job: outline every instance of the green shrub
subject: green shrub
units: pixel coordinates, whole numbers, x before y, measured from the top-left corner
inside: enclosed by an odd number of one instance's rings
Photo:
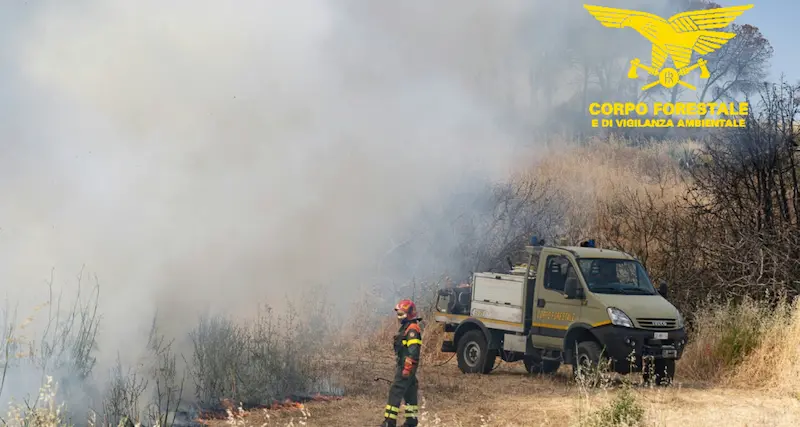
[[[623,426],[629,427],[643,425],[644,410],[636,399],[636,397],[629,387],[623,387],[609,404],[605,407],[599,410],[595,415],[595,421],[591,424],[602,427]]]
[[[734,367],[740,363],[759,345],[761,337],[760,324],[757,319],[748,319],[744,316],[733,315],[727,318],[727,321],[723,323],[723,327],[719,330],[720,334],[719,341],[713,350],[719,359],[723,361],[725,366]],[[746,319],[750,321],[742,321]]]

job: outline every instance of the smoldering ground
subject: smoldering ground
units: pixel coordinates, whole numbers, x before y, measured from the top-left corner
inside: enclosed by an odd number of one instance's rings
[[[536,160],[538,144],[529,135],[544,113],[537,102],[541,89],[552,82],[529,77],[543,47],[569,41],[556,22],[585,14],[579,2],[507,1],[372,2],[364,0],[233,1],[111,2],[85,0],[74,2],[18,2],[5,7],[0,52],[3,63],[0,177],[4,198],[0,211],[0,279],[6,297],[26,315],[47,297],[50,268],[56,268],[55,290],[74,291],[76,274],[84,264],[101,282],[97,373],[110,368],[114,359],[143,344],[154,311],[167,335],[181,336],[194,326],[198,313],[212,309],[240,314],[252,312],[257,300],[279,305],[284,297],[324,289],[337,305],[353,300],[357,287],[382,274],[375,271],[386,251],[418,231],[421,207],[442,206],[423,226],[438,238],[423,244],[435,247],[443,270],[462,236],[450,231],[451,223],[452,194],[479,193],[489,183],[506,178],[514,168]],[[420,251],[394,252],[394,280],[406,280]],[[5,387],[2,399],[36,390]]]

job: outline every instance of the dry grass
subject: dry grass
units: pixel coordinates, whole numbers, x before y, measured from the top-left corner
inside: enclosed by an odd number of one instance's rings
[[[697,313],[695,331],[678,368],[688,378],[743,388],[756,388],[793,394],[800,392],[800,315],[800,304],[783,303],[773,308],[748,299],[738,304],[722,304],[710,305]]]
[[[683,152],[697,150],[699,146],[695,141],[673,141],[633,147],[623,140],[610,139],[593,141],[588,145],[575,150],[556,150],[530,172],[532,176],[542,179],[558,177],[559,183],[577,205],[585,204],[591,206],[625,188],[642,189],[661,194],[666,198],[680,194],[684,188],[680,179],[679,162]]]
[[[599,206],[625,203],[624,198],[631,193],[642,195],[646,194],[654,199],[657,206],[664,205],[672,202],[685,193],[687,187],[681,176],[680,161],[685,157],[684,153],[698,150],[699,144],[692,140],[655,143],[643,146],[632,146],[626,141],[612,138],[608,140],[596,140],[577,148],[571,143],[566,141],[553,147],[544,159],[517,179],[523,182],[530,181],[545,182],[564,198],[564,230],[572,241],[590,236],[601,237],[605,230],[599,222],[603,214]]]
[[[445,366],[435,368],[427,367],[420,370],[421,426],[599,426],[597,414],[613,405],[621,389],[590,391],[581,390],[568,382],[565,370],[553,377],[541,377],[526,375],[519,363],[502,366],[488,376],[461,375],[453,362]],[[800,401],[796,398],[765,393],[755,396],[747,390],[724,388],[707,389],[695,386],[684,386],[665,389],[633,387],[630,393],[643,412],[641,426],[712,426],[724,423],[727,427],[749,426],[790,426],[800,424]],[[256,411],[239,420],[244,426],[285,426],[292,422],[297,426],[301,420],[307,426],[378,426],[389,385],[375,383],[370,393],[329,403],[313,403],[305,405],[305,416],[299,409],[275,411]],[[227,422],[215,421],[211,425],[221,427]]]
[[[2,419],[3,424],[9,427],[50,427],[67,425],[64,403],[58,404],[56,397],[56,386],[53,382],[53,378],[48,376],[46,382],[42,387],[38,398],[31,402],[20,403],[14,402],[11,403],[7,416]]]
[[[480,376],[459,374],[455,362],[438,367],[424,366],[420,371],[421,426],[587,426],[624,425],[648,427],[675,426],[713,426],[724,423],[727,427],[792,426],[800,424],[800,402],[798,398],[777,393],[753,393],[746,389],[723,388],[710,389],[693,384],[682,384],[666,389],[639,387],[586,390],[568,381],[568,368],[552,376],[535,376],[526,374],[519,363],[501,365],[490,375]],[[362,395],[328,402],[315,402],[277,410],[260,409],[248,412],[233,406],[228,408],[227,420],[211,420],[204,423],[214,427],[237,426],[375,426],[379,424],[388,386],[380,383],[373,383],[368,392]],[[34,412],[27,412],[16,406],[4,421],[11,426],[59,427],[69,425],[63,417],[63,407],[56,403],[52,389],[45,387],[42,392],[41,406]],[[619,408],[627,389],[629,406],[642,413],[637,423],[605,423],[603,415]]]

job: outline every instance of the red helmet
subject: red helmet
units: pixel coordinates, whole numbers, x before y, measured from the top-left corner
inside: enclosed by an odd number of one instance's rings
[[[398,320],[413,320],[417,318],[417,311],[414,303],[411,300],[405,299],[397,303],[394,309],[397,314]]]

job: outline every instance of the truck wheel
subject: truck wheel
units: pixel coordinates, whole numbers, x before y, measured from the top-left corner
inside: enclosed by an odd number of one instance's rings
[[[601,366],[607,362],[606,358],[602,356],[602,350],[599,344],[593,341],[583,341],[578,344],[575,359],[573,363],[573,378],[577,381],[581,382],[591,387],[599,385],[602,378],[602,371]]]
[[[655,385],[660,386],[666,386],[672,383],[675,373],[675,360],[667,359],[656,359],[653,368],[653,373]],[[649,366],[644,366],[643,378],[645,385],[651,382],[651,375]]]
[[[544,360],[537,360],[527,356],[524,360],[524,364],[528,373],[535,374],[550,374],[556,372],[559,368],[562,363],[558,361]]]
[[[494,353],[488,352],[488,346],[483,332],[479,330],[473,330],[466,333],[458,342],[458,363],[460,370],[464,373],[489,373],[493,367],[495,358],[490,356]]]

